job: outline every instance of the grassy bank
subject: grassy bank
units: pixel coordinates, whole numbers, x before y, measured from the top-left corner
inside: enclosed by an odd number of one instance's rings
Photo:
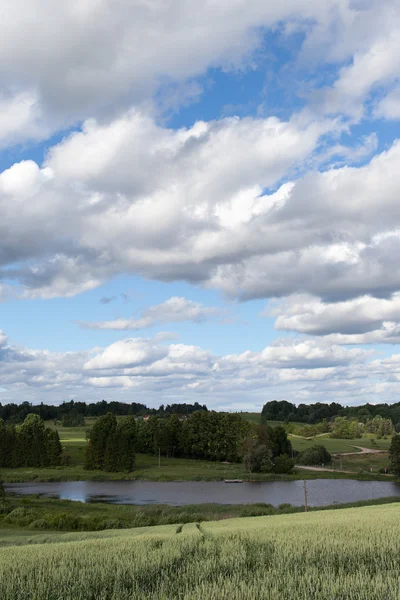
[[[181,523],[213,521],[254,516],[266,516],[304,512],[304,507],[285,504],[275,507],[270,504],[262,503],[239,505],[200,504],[181,507],[162,505],[113,505],[102,503],[85,504],[83,503],[30,496],[20,497],[9,495],[1,508],[0,517],[0,545],[9,545],[11,535],[21,535],[24,530],[27,537],[33,535],[33,542],[37,531],[98,531],[106,529],[123,529]],[[337,504],[325,507],[309,507],[309,511],[329,510],[345,508],[377,505],[400,502],[400,497],[355,502],[341,505]]]
[[[399,504],[312,512],[299,514],[189,523],[185,523],[122,531],[108,531],[95,533],[45,534],[35,538],[36,544],[32,547],[32,539],[8,536],[8,546],[0,549],[0,593],[2,600],[28,599],[73,600],[165,600],[175,598],[186,600],[241,600],[248,597],[254,600],[319,600],[398,599],[398,558],[400,551],[400,537]]]
[[[158,458],[145,455],[138,455],[137,467],[133,473],[114,473],[103,471],[87,471],[81,466],[45,468],[32,468],[0,469],[0,480],[6,483],[17,483],[33,481],[42,482],[81,481],[87,480],[98,481],[142,480],[147,481],[222,481],[226,479],[240,479],[254,481],[288,481],[300,479],[352,479],[390,481],[393,477],[380,474],[376,472],[364,471],[362,465],[355,466],[354,473],[334,472],[328,470],[323,472],[315,471],[295,470],[292,474],[283,475],[267,473],[248,473],[241,464],[228,465],[204,461],[198,461],[187,459],[161,459],[161,467],[158,466]],[[343,466],[344,470],[346,466],[344,462]]]

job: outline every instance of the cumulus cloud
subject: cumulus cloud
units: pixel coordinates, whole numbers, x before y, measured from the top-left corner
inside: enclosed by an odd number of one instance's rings
[[[66,393],[84,390],[138,388],[142,394],[207,394],[220,404],[234,390],[248,394],[265,393],[265,386],[297,392],[300,399],[366,397],[378,388],[390,398],[396,393],[397,374],[392,363],[370,362],[366,351],[341,347],[345,344],[392,343],[399,341],[400,239],[400,145],[398,141],[366,163],[381,142],[374,132],[346,145],[341,134],[352,134],[351,125],[365,118],[399,119],[399,13],[397,0],[283,0],[279,3],[262,0],[236,0],[225,5],[207,0],[198,8],[189,0],[178,0],[172,8],[163,1],[72,0],[62,5],[52,0],[5,0],[0,23],[0,149],[47,138],[53,133],[77,128],[48,150],[42,165],[26,159],[0,172],[0,298],[51,298],[79,294],[121,274],[133,274],[168,282],[178,280],[213,288],[235,299],[284,298],[276,313],[276,327],[319,339],[278,340],[262,351],[216,357],[198,347],[171,343],[166,339],[125,339],[105,348],[79,353],[53,353],[14,347],[0,335],[0,382],[16,398],[20,389]],[[262,51],[271,43],[265,33],[272,30],[283,38],[299,33],[296,67],[306,73],[307,91],[301,90],[305,108],[284,118],[269,117],[225,118],[174,129],[165,125],[165,113],[199,97],[204,88],[197,78],[211,69],[236,70],[258,67]],[[90,328],[135,330],[168,322],[218,317],[211,309],[178,297],[143,311],[140,317],[82,324]],[[300,88],[293,77],[293,99]]]
[[[400,86],[397,86],[385,97],[381,100],[376,108],[375,113],[377,117],[383,117],[389,120],[400,120]]]
[[[220,309],[205,306],[200,303],[189,300],[183,297],[172,297],[161,304],[150,307],[143,311],[141,317],[137,318],[122,318],[109,321],[93,322],[78,322],[82,328],[94,329],[117,330],[138,330],[153,326],[161,323],[191,321],[200,323],[210,318],[223,316],[224,312]]]
[[[36,94],[29,90],[20,92],[13,94],[3,94],[0,85],[0,150],[17,143],[29,141],[39,141],[46,138],[49,134],[51,130],[51,125],[46,120],[38,104],[38,98]]]
[[[391,380],[392,371],[399,372],[400,359],[393,358],[393,369],[384,361],[369,361],[371,353],[357,349],[347,349],[320,341],[293,339],[278,340],[260,352],[247,351],[239,354],[217,356],[197,346],[171,342],[158,336],[151,338],[131,338],[118,341],[106,347],[77,352],[52,352],[19,348],[10,344],[5,333],[0,333],[0,384],[4,391],[2,401],[17,401],[22,393],[25,399],[33,401],[61,401],[68,397],[85,400],[98,400],[99,389],[108,390],[106,398],[126,400],[126,389],[136,389],[142,400],[153,405],[172,400],[188,401],[200,398],[212,407],[224,407],[227,402],[242,409],[264,403],[266,398],[272,399],[278,395],[310,393],[310,401],[322,391],[312,392],[317,384],[336,393],[337,383],[343,383],[343,390],[348,390],[350,381],[357,381],[360,386],[364,386],[364,379],[375,378],[384,383]]]
[[[9,118],[0,121],[0,136],[15,144],[24,139],[40,139],[51,133],[90,118],[109,119],[132,106],[149,107],[149,101],[157,94],[158,104],[154,102],[155,113],[177,103],[181,105],[190,97],[196,98],[202,89],[195,79],[214,67],[229,70],[258,66],[257,52],[267,44],[264,34],[270,30],[279,31],[284,38],[299,31],[304,39],[298,65],[323,62],[337,66],[344,65],[334,88],[326,94],[325,110],[345,110],[350,104],[353,111],[362,112],[362,103],[370,88],[388,81],[396,69],[396,35],[399,19],[396,0],[372,0],[357,2],[353,0],[282,0],[278,4],[259,0],[239,0],[223,4],[207,0],[197,9],[190,0],[177,0],[171,7],[162,0],[121,2],[116,3],[111,0],[72,0],[64,5],[50,0],[5,0],[0,27],[0,93]]]
[[[317,298],[308,296],[295,295],[285,299],[272,306],[268,306],[262,315],[276,317],[275,329],[289,331],[316,336],[324,336],[326,340],[332,343],[348,344],[398,343],[400,339],[400,294],[396,293],[390,298],[376,298],[369,296],[361,296],[347,301],[332,303],[324,302]]]
[[[325,31],[324,42],[318,44],[321,50],[326,46],[327,35],[334,24],[345,37],[357,17],[368,31],[375,22],[373,17],[388,10],[377,11],[378,2],[374,2],[369,11],[361,11],[349,0],[283,0],[278,4],[255,0],[237,0],[233,3],[220,4],[207,0],[197,9],[190,0],[179,0],[171,6],[161,0],[124,2],[115,3],[110,0],[72,0],[64,5],[48,0],[5,0],[0,27],[0,75],[4,86],[35,88],[41,105],[48,114],[57,115],[61,124],[112,112],[119,108],[148,99],[162,81],[183,82],[201,74],[209,67],[233,68],[251,63],[253,51],[262,45],[262,28],[274,28],[281,22],[308,23],[308,33],[314,46]],[[341,44],[344,57],[353,49]],[[396,4],[387,0],[388,5]]]
[[[0,175],[0,264],[7,268],[6,274],[26,286],[25,296],[48,297],[72,295],[92,288],[118,273],[134,273],[167,281],[181,279],[210,286],[241,299],[290,295],[298,291],[337,301],[362,295],[389,296],[400,288],[400,273],[397,258],[400,243],[399,177],[400,142],[359,168],[345,167],[310,173],[294,181],[284,183],[274,192],[265,194],[263,189],[278,183],[289,171],[304,163],[333,124],[322,120],[312,123],[299,117],[284,123],[275,118],[259,119],[230,119],[209,123],[199,122],[191,128],[174,131],[159,127],[146,117],[131,112],[107,127],[91,123],[52,150],[42,170],[30,160],[17,164]]]
[[[286,123],[277,119],[230,118],[209,123],[199,122],[190,128],[175,131],[157,126],[153,121],[135,112],[131,112],[106,127],[90,121],[81,133],[74,134],[51,151],[44,168],[40,169],[31,161],[17,164],[0,175],[0,207],[3,217],[0,227],[0,265],[19,262],[19,269],[13,267],[7,270],[8,276],[18,278],[37,296],[71,295],[93,287],[118,272],[134,272],[164,280],[185,279],[192,281],[206,280],[217,264],[241,261],[244,254],[275,251],[284,244],[290,246],[289,239],[276,239],[276,233],[266,238],[263,222],[284,200],[288,193],[285,187],[272,196],[261,196],[263,189],[276,183],[291,169],[299,166],[314,150],[320,137],[334,125],[329,122],[310,122],[298,117]]]

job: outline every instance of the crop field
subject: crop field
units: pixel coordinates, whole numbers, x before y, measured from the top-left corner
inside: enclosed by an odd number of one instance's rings
[[[362,600],[395,600],[399,599],[400,509],[398,503],[378,506],[277,516],[234,519],[227,521],[180,524],[131,530],[88,533],[53,534],[15,539],[15,544],[0,548],[0,597],[4,600],[86,600],[91,597],[100,600],[205,600],[209,599],[234,600]]]

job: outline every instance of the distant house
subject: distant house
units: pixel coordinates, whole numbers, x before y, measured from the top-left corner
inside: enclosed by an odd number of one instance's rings
[[[144,421],[148,421],[149,420],[151,415],[145,415],[143,418]]]

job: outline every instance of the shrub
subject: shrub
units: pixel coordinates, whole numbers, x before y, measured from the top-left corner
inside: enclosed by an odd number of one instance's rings
[[[36,520],[30,523],[29,528],[31,529],[42,530],[46,530],[50,529],[50,525],[49,524],[45,519],[36,519]]]
[[[273,469],[274,473],[281,474],[290,473],[292,470],[294,466],[294,460],[293,460],[286,454],[285,454],[278,456],[274,461],[274,467]]]
[[[4,521],[11,524],[22,525],[28,525],[34,518],[34,513],[31,509],[27,509],[21,506],[14,509],[4,517]]]
[[[330,464],[332,459],[331,455],[323,445],[316,445],[304,451],[300,454],[298,459],[298,463],[302,465],[311,466],[326,464]]]

